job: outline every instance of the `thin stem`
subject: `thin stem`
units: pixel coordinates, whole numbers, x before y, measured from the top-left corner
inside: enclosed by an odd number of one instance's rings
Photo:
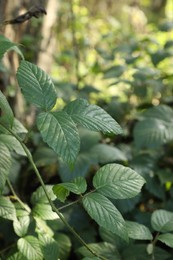
[[[30,211],[28,207],[24,204],[18,196],[13,188],[13,187],[8,177],[7,180],[6,180],[9,187],[14,197],[26,211],[30,213]]]
[[[66,209],[66,208],[78,203],[81,199],[80,197],[78,200],[71,202],[65,205],[58,208],[59,211],[65,209]]]
[[[100,256],[92,250],[80,236],[69,224],[64,217],[56,207],[49,196],[48,192],[47,191],[46,187],[38,170],[33,160],[32,156],[30,152],[26,146],[22,141],[20,137],[13,132],[12,130],[8,129],[7,129],[20,143],[24,150],[28,158],[29,162],[30,162],[41,185],[44,191],[48,201],[52,209],[58,216],[64,224],[71,232],[81,243],[82,244],[95,256],[98,257],[103,260],[105,260],[107,259],[101,256]]]

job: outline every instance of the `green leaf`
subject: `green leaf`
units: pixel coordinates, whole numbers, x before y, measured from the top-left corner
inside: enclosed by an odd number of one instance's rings
[[[118,251],[117,250],[115,246],[109,243],[105,242],[102,242],[98,243],[91,243],[87,245],[99,256],[105,257],[106,259],[113,260],[120,260],[121,258]],[[77,251],[78,253],[85,257],[89,257],[91,259],[93,258],[93,254],[85,247],[84,246],[77,249]]]
[[[141,190],[141,188],[145,182],[145,180],[141,176],[131,169],[118,164],[107,164],[98,170],[93,179],[93,184],[97,191],[105,196],[115,199],[120,199],[131,198],[137,195]]]
[[[85,192],[87,188],[87,184],[84,178],[82,177],[79,177],[75,178],[72,182],[68,183],[63,183],[55,185],[54,184],[53,190],[57,197],[62,196],[63,196],[64,193],[65,198],[70,194],[63,189],[65,189],[70,192],[77,194],[81,194]]]
[[[19,252],[17,252],[7,258],[7,260],[27,260],[27,258],[23,256],[24,255]]]
[[[13,224],[14,230],[17,235],[21,237],[26,235],[27,233],[30,222],[30,217],[28,216],[25,216],[17,218],[13,221]]]
[[[73,166],[80,148],[80,141],[78,132],[75,124],[67,113],[63,112],[55,112],[53,113],[40,113],[37,119],[37,124],[39,131],[40,131],[44,141],[57,153],[61,156],[63,160],[69,164],[71,166]]]
[[[48,204],[36,204],[32,211],[33,212],[33,216],[39,217],[44,220],[53,220],[59,218],[57,214],[54,212],[52,210],[51,206]]]
[[[165,210],[160,209],[162,210],[157,210],[153,212],[151,219],[151,223],[154,230],[161,232],[168,232],[173,231],[173,213]]]
[[[69,190],[62,185],[57,184],[59,185],[54,185],[53,187],[53,191],[54,193],[61,202],[65,202],[66,198],[68,197],[70,193]]]
[[[149,229],[145,226],[141,224],[134,222],[130,221],[126,221],[126,224],[128,235],[131,239],[144,240],[152,240],[152,235]]]
[[[89,103],[84,99],[77,99],[77,100],[70,102],[64,109],[64,111],[68,113],[70,115],[74,122],[82,126],[94,131],[101,131],[104,133],[122,134],[122,130],[118,123],[108,114],[101,108],[95,105],[89,105]]]
[[[6,98],[0,90],[0,124],[1,124],[9,129],[12,128],[14,119],[14,116],[12,111],[10,107]]]
[[[0,217],[11,220],[14,220],[16,217],[16,213],[15,208],[13,204],[9,199],[10,198],[8,198],[1,196],[0,199]]]
[[[97,223],[97,224],[114,233],[118,235],[123,239],[127,241],[128,240],[127,233],[126,225],[124,220],[121,214],[120,213],[112,203],[111,201],[110,201],[104,196],[96,192],[94,192],[89,194],[83,198],[83,205],[85,209],[92,219],[93,218]]]
[[[42,253],[43,251],[44,260],[50,260],[59,259],[59,247],[57,241],[56,241],[51,237],[46,234],[42,234],[42,236],[40,233],[39,238],[39,240],[41,245]]]
[[[23,55],[19,48],[18,48],[17,44],[12,42],[1,34],[0,37],[0,59],[2,59],[4,55],[7,51],[13,50],[17,53],[23,58],[21,59],[24,59]]]
[[[40,246],[38,239],[33,236],[25,236],[27,237],[20,238],[17,243],[18,250],[29,260],[43,260],[43,257]]]
[[[3,191],[6,183],[6,180],[10,171],[11,166],[12,162],[12,161],[11,155],[7,147],[2,143],[0,143],[0,150],[1,154],[0,159],[0,195]]]
[[[34,192],[33,193],[31,197],[31,203],[34,205],[38,203],[44,204],[42,203],[48,203],[48,201],[47,196],[46,196],[44,191],[41,185],[38,189],[37,187],[37,190]],[[53,192],[52,189],[53,185],[46,185],[46,189],[48,194],[49,194],[49,196],[52,201],[56,199],[56,197]]]
[[[23,148],[19,142],[14,136],[3,134],[1,134],[0,137],[0,142],[4,143],[7,146],[10,151],[14,151],[18,154],[24,156],[26,156],[26,154]]]
[[[112,162],[117,161],[127,161],[127,158],[123,152],[119,149],[106,144],[96,144],[91,150],[91,152],[95,154],[97,156],[98,160],[99,163],[103,163],[103,164]]]
[[[173,140],[173,130],[172,132],[173,124],[173,110],[167,106],[163,105],[162,105],[149,109],[143,114],[144,120],[141,121],[136,124],[134,130],[134,138],[136,146],[140,148],[140,147],[144,147],[155,148],[160,146],[172,140]]]
[[[72,245],[69,237],[66,235],[62,233],[58,233],[60,232],[56,233],[54,237],[59,247],[59,259],[61,259],[65,260],[69,259],[70,252]]]
[[[173,248],[173,234],[171,233],[165,233],[167,234],[162,234],[158,236],[158,240],[164,243],[168,246],[172,248]]]
[[[44,110],[49,111],[52,109],[56,102],[57,97],[55,88],[49,76],[42,70],[35,65],[26,61],[22,61],[18,69],[17,74],[17,78],[18,82],[27,101],[43,109]]]

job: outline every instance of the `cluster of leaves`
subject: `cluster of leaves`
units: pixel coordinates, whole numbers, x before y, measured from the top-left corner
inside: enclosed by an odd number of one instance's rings
[[[172,226],[173,218],[172,200],[173,196],[172,181],[172,139],[173,111],[171,107],[172,101],[172,78],[169,68],[172,58],[172,41],[167,38],[170,25],[165,23],[160,28],[165,39],[164,45],[146,35],[141,38],[129,37],[126,44],[122,44],[121,38],[117,47],[112,43],[117,43],[115,31],[103,35],[99,38],[94,51],[95,55],[92,65],[83,60],[78,61],[79,69],[85,63],[85,75],[79,70],[80,82],[76,84],[57,82],[53,83],[49,76],[32,63],[22,60],[17,72],[17,80],[27,102],[36,105],[39,110],[36,120],[38,133],[31,134],[33,157],[36,165],[46,176],[52,185],[46,185],[46,189],[51,199],[67,219],[70,224],[87,243],[89,247],[97,256],[93,256],[86,246],[82,246],[69,232],[57,214],[53,211],[42,186],[29,192],[29,199],[18,183],[22,179],[26,178],[25,182],[29,182],[32,172],[25,159],[26,153],[23,143],[27,136],[27,131],[24,127],[13,115],[5,97],[1,92],[0,99],[1,116],[0,125],[0,139],[1,153],[0,166],[1,170],[0,183],[0,217],[2,238],[1,255],[2,259],[68,259],[69,255],[84,259],[144,259],[171,259],[173,252],[173,230]],[[0,51],[1,59],[5,52],[11,48],[22,55],[16,45],[1,36],[1,47]],[[57,57],[58,66],[66,68],[66,58],[68,64],[73,55],[69,52],[61,53],[61,57]],[[79,46],[84,56],[88,58],[89,51],[82,31]],[[106,87],[101,89],[90,84],[94,78],[99,78],[101,74]],[[12,191],[11,182],[16,186],[19,194],[23,192],[27,203],[23,203]],[[122,124],[125,130],[122,137],[113,135],[122,133],[121,127],[115,120]],[[84,97],[102,106],[105,110],[96,105],[90,105]],[[62,110],[57,109],[61,99],[65,103]],[[72,96],[81,98],[72,101]],[[145,188],[139,193],[146,180]],[[25,177],[21,177],[21,172],[25,173]],[[86,30],[84,25],[81,30]],[[67,76],[66,80],[72,79]],[[69,66],[67,70],[69,76]]]

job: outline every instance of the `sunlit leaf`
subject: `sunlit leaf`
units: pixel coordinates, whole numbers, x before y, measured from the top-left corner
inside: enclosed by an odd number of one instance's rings
[[[100,107],[95,105],[91,105],[84,99],[78,99],[76,100],[71,102],[65,107],[64,111],[66,111],[76,123],[91,130],[96,131],[101,131],[104,133],[122,134],[122,130],[118,123],[108,114],[101,108]]]
[[[16,213],[15,208],[13,204],[10,200],[11,199],[1,196],[0,199],[0,217],[11,220],[14,220],[16,217]]]
[[[17,246],[19,250],[27,259],[32,260],[41,260],[43,259],[43,255],[41,249],[40,244],[37,238],[33,236],[25,236],[27,237],[20,238],[17,243]]]
[[[154,230],[161,232],[168,232],[173,231],[173,213],[165,210],[160,209],[162,210],[157,210],[153,212],[151,219],[151,223]]]
[[[115,199],[120,199],[131,198],[135,196],[140,192],[142,187],[145,182],[145,181],[142,176],[141,176],[131,169],[118,164],[107,164],[98,170],[93,179],[93,184],[97,191],[105,196]]]

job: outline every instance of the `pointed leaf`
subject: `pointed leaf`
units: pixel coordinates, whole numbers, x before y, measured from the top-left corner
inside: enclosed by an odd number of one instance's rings
[[[106,133],[121,134],[122,132],[121,128],[117,122],[108,114],[101,108],[95,105],[91,105],[86,101],[88,100],[81,99],[77,99],[77,100],[70,102],[64,109],[71,117],[76,123],[91,130],[97,131],[101,131],[104,133]]]
[[[67,113],[63,112],[55,112],[53,113],[40,113],[37,119],[37,124],[38,128],[40,131],[44,141],[52,148],[53,148],[55,152],[59,154],[65,162],[66,162],[71,166],[73,166],[80,148],[80,141],[78,132],[76,126]]]
[[[152,235],[149,229],[145,226],[141,224],[134,222],[130,221],[126,221],[126,225],[128,233],[128,235],[131,239],[144,240],[152,240]]]
[[[43,109],[44,110],[49,111],[52,109],[56,102],[57,97],[55,88],[49,76],[42,70],[35,65],[26,61],[22,61],[18,69],[17,74],[17,78],[18,82],[27,101]]]
[[[1,91],[0,92],[0,124],[1,124],[6,127],[8,128],[12,128],[14,119],[14,116],[12,111],[5,96],[3,95]]]
[[[12,160],[11,155],[7,147],[2,143],[0,143],[0,150],[1,154],[0,159],[0,195],[3,191],[6,183],[6,180],[10,171]]]
[[[161,232],[168,232],[173,231],[173,213],[165,210],[157,210],[153,212],[151,219],[151,223],[154,230]]]
[[[141,190],[141,188],[145,182],[145,180],[141,176],[131,169],[118,164],[107,164],[98,170],[93,179],[93,184],[97,191],[105,196],[115,199],[120,199],[131,198],[137,195]]]
[[[18,154],[24,156],[26,156],[26,154],[23,148],[17,139],[14,136],[2,134],[0,136],[0,142],[4,143],[8,148],[9,150],[14,151]]]
[[[158,236],[158,240],[164,243],[168,246],[172,248],[173,248],[173,234],[171,233],[165,233],[167,234],[162,234]]]
[[[96,192],[89,194],[83,198],[83,206],[90,216],[92,218],[97,222],[97,224],[112,232],[118,235],[125,240],[128,240],[126,226],[125,222],[121,214],[120,213],[112,203],[111,201],[110,201],[104,196]]]
[[[0,200],[0,217],[11,220],[14,220],[16,217],[16,213],[15,208],[13,204],[9,199],[10,198],[2,197],[1,195]]]
[[[18,248],[19,250],[27,259],[32,260],[42,260],[43,258],[43,257],[40,246],[38,239],[33,236],[25,236],[27,237],[20,238],[17,243]]]
[[[1,45],[0,52],[0,59],[2,59],[4,55],[7,51],[13,50],[17,53],[24,59],[23,55],[19,48],[18,49],[17,44],[12,42],[1,34],[0,37],[0,47]]]

